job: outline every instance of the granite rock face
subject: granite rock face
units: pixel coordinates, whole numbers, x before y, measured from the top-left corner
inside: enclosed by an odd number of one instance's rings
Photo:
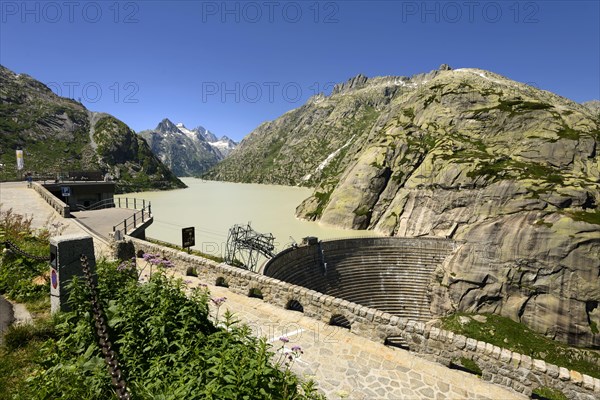
[[[330,96],[316,95],[303,106],[253,131],[231,156],[208,174],[217,179],[313,186],[315,192],[297,208],[297,217],[351,229],[372,229],[385,235],[449,237],[463,243],[439,270],[432,291],[432,311],[436,316],[456,311],[493,312],[510,317],[556,339],[581,346],[600,347],[600,212],[598,208],[600,201],[600,118],[593,103],[585,106],[485,70],[456,69],[444,65],[439,70],[411,77],[386,77],[370,79],[360,75],[336,87]]]

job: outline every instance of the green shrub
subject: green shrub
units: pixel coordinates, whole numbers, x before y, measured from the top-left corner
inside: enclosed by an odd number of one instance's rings
[[[48,263],[23,256],[4,245],[0,245],[0,287],[0,293],[18,302],[36,301],[49,295],[48,270]],[[25,252],[38,256],[49,256],[49,235],[56,229],[53,227],[47,228],[34,232],[31,226],[32,219],[14,213],[10,208],[9,210],[0,211],[0,244],[9,241]],[[51,223],[50,218],[47,223]]]
[[[215,326],[209,315],[209,292],[204,286],[185,295],[183,282],[167,277],[163,271],[155,273],[147,284],[139,284],[132,274],[121,273],[114,264],[100,263],[98,267],[98,285],[100,296],[107,318],[111,340],[119,356],[119,361],[133,398],[196,399],[251,399],[274,398],[291,399],[320,398],[309,384],[301,384],[286,365],[272,363],[273,353],[265,340],[252,337],[247,326],[237,324],[229,314],[224,315],[223,328]],[[28,381],[28,388],[15,398],[51,398],[53,393],[60,393],[63,399],[114,399],[110,380],[95,338],[93,319],[89,310],[88,290],[80,280],[74,279],[71,289],[72,312],[60,314],[56,327],[58,340],[48,341],[43,352],[43,369],[34,374]]]

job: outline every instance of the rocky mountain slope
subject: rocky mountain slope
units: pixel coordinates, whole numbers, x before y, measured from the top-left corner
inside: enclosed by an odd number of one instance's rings
[[[178,176],[197,176],[203,173],[223,159],[236,147],[237,143],[226,137],[219,139],[211,132],[202,127],[198,127],[191,130],[187,129],[182,123],[174,124],[168,119],[163,119],[154,130],[146,130],[139,133],[149,144],[154,154]]]
[[[411,77],[384,77],[369,79],[360,75],[336,87],[330,96],[316,95],[301,107],[262,125],[245,138],[233,154],[209,172],[208,177],[225,180],[315,186],[314,193],[297,208],[298,217],[346,228],[375,230],[385,235],[447,237],[457,241],[457,250],[438,272],[437,281],[431,291],[433,311],[437,316],[456,311],[493,312],[512,318],[554,338],[582,346],[600,347],[600,210],[600,117],[593,102],[585,106],[488,71],[470,68],[453,70],[444,64],[439,70]]]
[[[167,189],[185,186],[151,152],[146,142],[122,122],[110,115],[90,112],[81,104],[73,100],[57,96],[44,84],[24,74],[16,74],[0,65],[0,161],[4,166],[0,172],[2,179],[13,179],[18,176],[15,166],[15,149],[22,148],[24,152],[25,170],[41,174],[54,175],[70,171],[97,170],[112,175],[117,182],[119,191],[127,191],[149,189]]]

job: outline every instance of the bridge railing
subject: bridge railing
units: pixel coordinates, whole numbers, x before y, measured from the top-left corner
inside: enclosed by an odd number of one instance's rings
[[[144,199],[130,198],[116,198],[114,202],[115,206],[119,208],[123,208],[137,210],[134,214],[113,227],[113,237],[117,238],[125,236],[144,224],[152,218],[151,202]]]
[[[77,207],[79,211],[89,211],[103,209],[109,208],[113,208],[115,207],[115,203],[113,198],[109,198],[111,199],[105,199],[95,203],[89,206],[86,206],[81,204],[77,204]]]

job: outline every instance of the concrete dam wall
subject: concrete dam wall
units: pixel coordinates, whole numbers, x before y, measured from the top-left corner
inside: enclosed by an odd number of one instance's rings
[[[316,244],[287,249],[280,253],[266,264],[263,271],[264,275],[372,308],[378,309],[388,313],[413,320],[424,321],[431,319],[429,287],[435,270],[454,249],[457,244],[450,240],[434,238],[408,238],[387,237],[383,238],[360,238],[326,241]]]

